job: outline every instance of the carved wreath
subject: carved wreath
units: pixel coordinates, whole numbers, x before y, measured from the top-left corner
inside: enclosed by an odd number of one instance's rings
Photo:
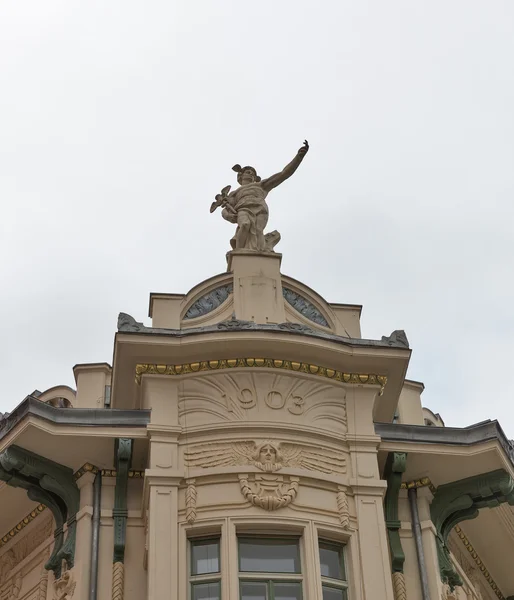
[[[255,481],[253,490],[249,480],[249,476],[245,474],[239,476],[241,492],[244,498],[253,505],[257,506],[269,511],[273,511],[287,506],[295,499],[298,492],[299,478],[295,477],[290,478],[289,482],[284,483],[281,476],[272,477],[268,476],[261,476]]]

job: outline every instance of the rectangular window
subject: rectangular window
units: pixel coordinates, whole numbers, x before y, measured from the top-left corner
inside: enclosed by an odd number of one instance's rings
[[[190,572],[191,600],[221,600],[220,543],[220,538],[190,540]]]
[[[347,588],[348,586],[344,558],[344,546],[329,542],[319,541],[319,550],[322,584],[323,600],[347,600]]]
[[[299,538],[245,537],[238,538],[239,551],[240,600],[302,600],[302,579],[299,544]]]

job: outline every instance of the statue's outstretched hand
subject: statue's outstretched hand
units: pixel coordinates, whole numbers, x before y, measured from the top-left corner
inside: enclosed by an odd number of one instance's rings
[[[307,140],[305,140],[303,146],[299,149],[298,154],[304,155],[308,152],[309,148],[309,145]]]

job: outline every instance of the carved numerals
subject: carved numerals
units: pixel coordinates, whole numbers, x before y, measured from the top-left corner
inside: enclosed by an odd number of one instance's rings
[[[198,425],[211,425],[215,422],[244,421],[274,421],[281,420],[308,424],[315,428],[333,431],[339,435],[347,432],[347,422],[345,390],[337,385],[303,377],[295,377],[263,371],[261,372],[208,375],[184,380],[179,397],[179,419],[181,424],[190,427]]]
[[[281,392],[277,390],[272,390],[264,394],[264,403],[270,408],[276,410],[280,410],[287,406],[287,410],[294,415],[303,415],[305,408],[305,402],[303,396],[289,394],[285,395]],[[249,388],[243,388],[232,396],[222,393],[221,397],[229,412],[233,412],[235,404],[239,405],[242,409],[247,410],[254,408],[257,404],[257,395],[255,391]]]

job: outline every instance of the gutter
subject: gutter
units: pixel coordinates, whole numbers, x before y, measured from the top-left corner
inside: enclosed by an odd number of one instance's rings
[[[91,557],[90,583],[89,594],[89,600],[97,600],[98,592],[98,578],[99,556],[100,517],[101,515],[101,499],[102,477],[101,469],[99,470],[96,475],[93,486],[93,505],[92,528]]]

